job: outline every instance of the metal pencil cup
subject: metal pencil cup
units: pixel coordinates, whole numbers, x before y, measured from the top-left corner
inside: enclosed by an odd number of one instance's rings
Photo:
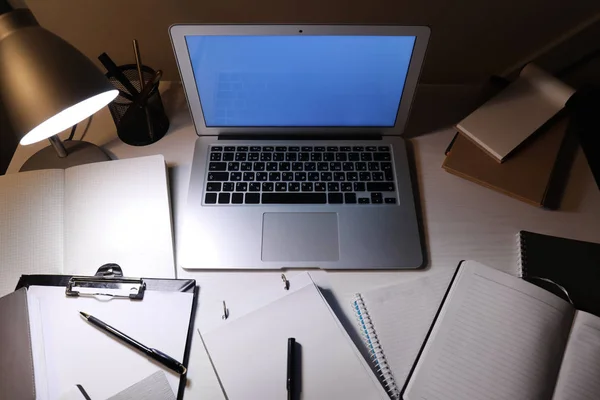
[[[135,146],[142,146],[151,144],[161,139],[167,133],[169,126],[169,121],[166,115],[160,94],[158,90],[159,83],[155,84],[149,95],[145,106],[147,117],[143,118],[138,118],[133,121],[129,121],[125,124],[120,123],[128,110],[134,102],[134,97],[113,75],[109,73],[105,75],[120,92],[119,96],[112,102],[108,106],[116,126],[118,136],[124,143]],[[127,64],[118,67],[119,69],[137,90],[141,93],[141,88],[137,68],[135,64]],[[152,68],[144,65],[142,68],[143,77],[145,82],[151,80],[155,72]]]

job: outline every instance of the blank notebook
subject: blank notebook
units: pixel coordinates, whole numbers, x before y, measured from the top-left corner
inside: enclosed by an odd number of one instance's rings
[[[370,355],[372,364],[388,393],[394,399],[398,398],[402,387],[416,358],[455,270],[454,268],[447,268],[416,279],[356,294],[352,303],[359,329]]]
[[[0,296],[13,291],[21,274],[70,274],[93,275],[100,266],[107,263],[118,263],[127,276],[174,278],[174,261],[171,219],[166,165],[162,155],[153,156],[86,164],[62,170],[41,170],[0,176]]]
[[[560,296],[564,296],[566,291],[576,308],[600,316],[600,243],[593,243],[546,235],[525,231],[520,231],[518,237],[518,243],[520,254],[520,270],[523,278]]]
[[[287,339],[294,336],[300,349],[300,386],[302,399],[387,399],[386,393],[314,283],[310,283],[260,308],[225,323],[214,329],[201,335],[218,377],[229,400],[247,399],[276,400],[287,398],[286,383],[287,353]]]
[[[590,400],[600,398],[600,318],[576,309],[566,301],[528,282],[472,261],[465,261],[459,266],[412,371],[403,394],[404,400],[439,400],[489,399]]]

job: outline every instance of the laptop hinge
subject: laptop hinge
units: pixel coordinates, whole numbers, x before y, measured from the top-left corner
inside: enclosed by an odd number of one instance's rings
[[[311,133],[299,135],[300,134],[255,134],[221,133],[217,136],[219,140],[273,140],[306,141],[329,140],[335,141],[346,140],[358,141],[373,140],[381,140],[383,136],[381,134],[373,133],[355,133],[346,135],[344,134],[315,134]]]

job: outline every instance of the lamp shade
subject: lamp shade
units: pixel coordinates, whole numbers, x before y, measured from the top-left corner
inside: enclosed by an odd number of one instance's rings
[[[3,105],[17,141],[23,144],[30,144],[49,137],[69,128],[93,114],[109,103],[117,96],[118,92],[95,65],[85,56],[67,42],[40,26],[31,12],[26,9],[16,9],[0,16],[0,101]]]

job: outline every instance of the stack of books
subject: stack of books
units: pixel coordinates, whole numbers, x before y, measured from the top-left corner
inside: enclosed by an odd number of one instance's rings
[[[567,135],[568,118],[563,110],[566,103],[575,90],[530,63],[523,69],[516,81],[456,125],[458,132],[446,151],[446,158],[442,167],[450,173],[536,206],[552,209],[558,208],[575,145],[572,135]]]

